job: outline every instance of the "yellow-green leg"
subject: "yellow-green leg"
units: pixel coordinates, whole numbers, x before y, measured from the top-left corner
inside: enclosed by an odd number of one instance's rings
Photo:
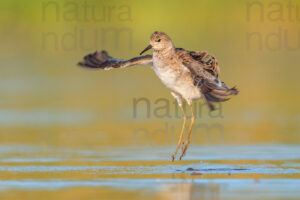
[[[184,132],[186,124],[186,115],[182,106],[183,105],[179,105],[179,106],[184,118],[182,119],[184,119],[180,135],[176,149],[172,156],[172,160],[173,162],[177,154],[179,148],[182,143],[183,137]]]
[[[190,108],[192,116],[191,115],[191,120],[189,130],[188,135],[184,143],[184,145],[180,158],[180,161],[185,154],[187,149],[190,142],[190,138],[194,122],[194,114],[192,104],[190,104]]]

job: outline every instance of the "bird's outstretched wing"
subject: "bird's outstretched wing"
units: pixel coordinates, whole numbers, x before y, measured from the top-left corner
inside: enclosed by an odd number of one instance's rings
[[[220,72],[219,68],[218,63],[214,56],[210,55],[206,51],[200,52],[188,51],[180,48],[176,49],[176,53],[178,57],[181,61],[184,66],[188,68],[194,81],[194,85],[198,87],[201,93],[204,100],[211,110],[215,109],[213,102],[223,102],[228,100],[229,96],[238,94],[238,90],[234,87],[232,88],[228,88],[225,83],[219,80],[219,72]]]
[[[137,57],[127,60],[123,60],[114,58],[108,55],[109,54],[105,51],[98,52],[96,51],[95,53],[89,54],[84,57],[82,62],[79,62],[78,65],[83,67],[90,68],[98,68],[102,69],[107,70],[114,68],[123,68],[136,65],[148,65],[152,66],[152,55],[148,55]]]

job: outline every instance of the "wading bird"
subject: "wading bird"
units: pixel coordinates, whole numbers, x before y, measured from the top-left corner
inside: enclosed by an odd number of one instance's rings
[[[141,55],[148,50],[153,49],[153,55],[140,56],[127,60],[116,59],[108,55],[106,51],[97,52],[85,56],[83,61],[78,63],[80,66],[90,68],[97,68],[107,70],[115,68],[123,68],[138,65],[148,65],[152,66],[155,73],[163,83],[171,92],[171,93],[177,101],[180,109],[183,115],[183,124],[175,152],[172,155],[172,161],[174,160],[181,145],[182,151],[180,157],[180,161],[185,154],[190,142],[190,138],[194,121],[194,115],[192,106],[192,102],[201,98],[203,98],[205,102],[211,110],[214,110],[213,102],[223,102],[229,99],[228,96],[238,94],[238,90],[234,87],[229,89],[224,83],[219,80],[219,68],[218,63],[214,56],[210,55],[205,51],[189,51],[182,48],[176,48],[168,35],[162,32],[155,31],[150,38],[150,44],[139,54]],[[192,116],[187,136],[185,142],[183,142],[183,136],[185,131],[186,121],[187,118],[182,105],[184,99],[190,107]]]

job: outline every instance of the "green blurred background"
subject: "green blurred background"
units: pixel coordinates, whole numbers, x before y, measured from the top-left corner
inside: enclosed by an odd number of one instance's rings
[[[158,30],[168,33],[176,46],[192,50],[205,50],[217,57],[221,70],[221,79],[230,86],[236,85],[241,93],[224,104],[215,113],[211,113],[203,106],[195,124],[207,128],[199,128],[193,133],[192,144],[215,144],[282,143],[299,143],[300,139],[299,93],[300,35],[300,1],[243,1],[239,0],[221,1],[214,0],[180,1],[175,0],[157,1],[124,1],[120,0],[102,1],[91,0],[63,1],[12,0],[0,2],[0,42],[0,130],[1,144],[32,144],[46,146],[86,147],[91,148],[114,146],[151,145],[175,145],[182,121],[176,114],[173,98],[149,67],[142,66],[108,71],[82,69],[75,64],[85,55],[96,50],[106,49],[112,56],[120,58],[130,58],[138,55],[148,44],[151,33]],[[134,107],[133,101],[140,98],[147,98]],[[147,101],[150,108],[151,117],[147,117]]]

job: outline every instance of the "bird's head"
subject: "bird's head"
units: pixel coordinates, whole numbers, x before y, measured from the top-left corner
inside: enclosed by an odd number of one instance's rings
[[[145,48],[140,54],[141,55],[148,50],[152,48],[152,49],[157,50],[170,49],[174,48],[172,41],[168,35],[163,32],[159,32],[157,31],[153,33],[150,38],[150,45]]]

